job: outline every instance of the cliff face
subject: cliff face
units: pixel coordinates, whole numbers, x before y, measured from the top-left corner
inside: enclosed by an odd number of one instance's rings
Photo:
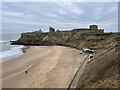
[[[19,39],[16,41],[12,42],[12,44],[16,44],[29,45],[61,45],[75,47],[81,49],[86,47],[91,48],[107,48],[114,44],[115,42],[116,44],[116,39],[115,39],[117,36],[117,34],[107,33],[100,33],[92,32],[88,30],[84,31],[86,30],[81,31],[83,30],[73,30],[71,31],[60,31],[56,32],[40,33],[33,32],[29,33],[22,33],[20,39]]]

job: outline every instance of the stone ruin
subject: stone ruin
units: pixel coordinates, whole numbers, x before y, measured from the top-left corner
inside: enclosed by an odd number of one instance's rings
[[[55,32],[55,29],[53,27],[49,27],[49,32]]]
[[[96,31],[98,31],[98,26],[96,25],[90,25],[89,29]]]
[[[90,25],[88,29],[87,28],[75,29],[72,30],[76,30],[82,30],[80,31],[85,30],[87,33],[87,31],[91,31],[91,30],[95,32],[98,32],[103,33],[104,31],[104,29],[98,29],[98,25],[93,25],[95,24],[91,25]],[[50,27],[49,28],[49,32],[55,32],[55,29],[56,28]],[[57,29],[57,30],[56,33],[57,32],[61,31]]]
[[[96,25],[91,25],[90,24],[89,29],[95,31],[95,32],[99,32],[103,33],[104,31],[104,29],[98,29],[98,26]]]

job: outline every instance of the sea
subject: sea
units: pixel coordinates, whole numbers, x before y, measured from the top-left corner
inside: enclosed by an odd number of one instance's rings
[[[23,53],[21,49],[21,48],[25,47],[21,45],[10,45],[10,41],[18,40],[20,38],[20,34],[3,34],[1,35],[0,36],[0,63],[6,61],[6,60],[10,60],[11,59],[19,56],[23,54]]]

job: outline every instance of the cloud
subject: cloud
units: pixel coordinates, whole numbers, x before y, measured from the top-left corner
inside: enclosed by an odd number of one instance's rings
[[[108,31],[117,31],[117,17],[118,10],[117,3],[113,2],[103,2],[99,3],[95,2],[94,3],[84,2],[58,2],[60,3],[56,2],[32,2],[34,3],[28,2],[15,2],[11,3],[9,2],[5,2],[7,3],[3,3],[2,12],[3,10],[3,16],[2,14],[3,22],[3,28],[6,33],[8,33],[13,30],[16,32],[14,33],[20,33],[24,31],[24,32],[31,31],[35,30],[35,29],[40,27],[42,30],[47,31],[48,27],[51,26],[62,29],[67,28],[71,29],[76,28],[88,27],[89,24],[97,24],[104,28],[105,26],[105,30]],[[16,31],[16,28],[20,28],[18,29]]]
[[[115,1],[111,0],[99,0],[101,1],[97,0],[5,0],[1,2],[118,2],[120,0],[113,0]]]

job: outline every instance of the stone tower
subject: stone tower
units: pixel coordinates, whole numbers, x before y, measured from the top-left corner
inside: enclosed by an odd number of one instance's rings
[[[96,31],[98,31],[98,26],[96,25],[90,25],[89,29]]]

